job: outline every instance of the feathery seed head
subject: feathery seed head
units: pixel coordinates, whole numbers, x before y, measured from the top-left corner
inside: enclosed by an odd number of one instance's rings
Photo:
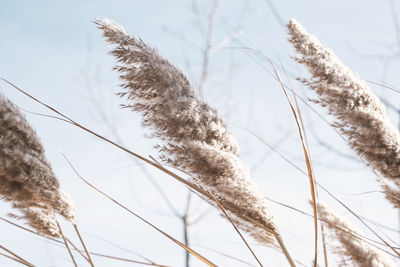
[[[24,212],[29,212],[30,215],[34,213],[28,209],[35,208],[39,208],[43,210],[50,210],[58,213],[70,220],[74,221],[74,207],[73,203],[67,195],[59,190],[59,183],[55,176],[51,167],[45,157],[43,148],[36,134],[27,121],[25,117],[15,105],[9,100],[4,95],[0,94],[0,196],[4,199],[13,203]],[[28,220],[35,217],[28,215],[22,217]],[[35,221],[29,224],[36,225]]]
[[[96,23],[109,43],[113,45],[111,52],[116,58],[119,64],[115,68],[120,74],[124,91],[119,95],[128,99],[130,109],[143,114],[143,125],[152,128],[155,136],[164,142],[158,146],[163,161],[192,175],[195,183],[213,194],[239,225],[250,233],[261,242],[271,242],[271,236],[278,233],[273,220],[268,212],[266,203],[258,188],[250,179],[248,171],[243,165],[239,158],[238,145],[215,110],[199,99],[195,91],[183,73],[159,54],[157,50],[148,46],[142,41],[132,36],[126,35],[122,27],[108,20],[102,21],[97,20]],[[211,199],[210,203],[215,204]]]
[[[393,261],[383,253],[359,238],[361,232],[348,224],[345,220],[336,215],[328,209],[326,205],[320,202],[319,202],[317,206],[319,216],[322,221],[325,222],[329,230],[331,239],[336,242],[331,244],[333,250],[341,259],[340,266],[376,267],[390,267],[395,266]]]
[[[301,79],[304,83],[318,94],[318,100],[313,101],[327,108],[337,119],[334,125],[346,137],[349,144],[367,163],[389,180],[400,182],[400,134],[387,115],[385,107],[379,99],[359,76],[343,64],[330,49],[322,45],[316,37],[308,33],[299,23],[292,19],[288,24],[289,40],[297,51],[297,61],[306,67],[311,75],[311,79]]]

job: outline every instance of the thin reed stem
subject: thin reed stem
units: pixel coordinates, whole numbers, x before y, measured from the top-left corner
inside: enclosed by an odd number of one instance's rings
[[[10,254],[21,261],[24,262],[25,265],[30,266],[35,266],[24,259],[8,249],[1,245],[0,244],[0,249],[2,249]]]
[[[64,243],[72,260],[75,267],[77,267],[77,264],[73,255],[69,247],[68,242],[67,242],[65,237],[63,233],[60,225],[58,221],[54,215],[55,220],[59,230],[59,232],[61,236],[64,241]]]
[[[235,224],[231,218],[228,214],[227,212],[220,202],[210,193],[213,199],[217,204],[222,211],[225,216],[226,216],[233,226],[234,228],[241,238],[251,253],[260,266],[263,266],[259,259],[257,257],[253,250],[252,250],[250,246]]]
[[[72,241],[67,238],[66,237],[67,242],[72,246],[73,250],[77,251],[85,260],[89,262],[89,261],[87,257],[83,252],[83,250],[77,248],[77,247]],[[62,242],[60,241],[60,243],[64,243]]]
[[[282,251],[291,267],[295,267],[296,266],[294,262],[285,245],[279,233],[274,233],[274,235],[276,239],[279,244],[279,245],[282,250]]]
[[[317,267],[318,251],[318,222],[316,190],[316,184],[311,164],[311,161],[307,147],[306,147],[300,120],[298,115],[291,101],[287,92],[286,87],[283,82],[278,71],[272,61],[268,57],[267,60],[271,65],[278,80],[287,99],[295,119],[299,134],[302,146],[307,167],[309,181],[310,185],[311,197],[313,206],[314,218],[314,267]]]
[[[34,265],[30,265],[21,260],[17,258],[15,258],[6,254],[0,252],[0,255],[15,261],[22,264],[26,266],[32,266]]]
[[[145,258],[142,255],[141,257],[149,261],[150,262],[143,262],[130,259],[107,255],[99,253],[89,251],[90,254],[96,256],[106,258],[113,259],[121,261],[130,262],[145,265],[157,266],[162,267],[170,267],[166,265],[164,265],[158,264],[150,260]],[[64,242],[48,236],[38,232],[35,232],[25,227],[21,226],[1,217],[0,216],[0,220],[1,220],[14,226],[30,233],[44,238],[54,242],[58,245],[64,245]],[[88,260],[84,254],[83,255],[83,250],[78,249],[67,237],[66,239],[67,241],[73,248],[76,251],[86,260]]]
[[[79,174],[72,164],[64,154],[62,154],[65,159],[76,174],[80,179],[93,189],[107,198],[139,219],[156,230],[181,247],[188,251],[193,255],[206,264],[213,267],[216,266],[216,265],[199,254],[195,251],[186,246],[182,243],[162,230],[151,223],[147,220],[135,213],[125,206],[120,203],[116,200],[105,193],[90,183]]]
[[[73,226],[77,234],[84,249],[88,257],[89,264],[93,267],[94,267],[94,264],[90,256],[90,253],[88,251],[84,241],[83,240],[78,229],[77,224],[73,224]]]

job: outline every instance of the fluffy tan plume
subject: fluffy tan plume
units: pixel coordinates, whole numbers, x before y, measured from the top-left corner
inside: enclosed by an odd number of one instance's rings
[[[73,203],[69,196],[59,189],[59,184],[54,174],[50,165],[47,161],[44,154],[44,150],[36,134],[27,121],[25,117],[15,105],[9,100],[4,95],[0,94],[0,197],[5,200],[13,203],[13,206],[20,209],[23,214],[20,218],[26,219],[30,225],[40,232],[47,233],[44,229],[46,224],[50,227],[48,233],[53,232],[52,223],[42,224],[47,221],[52,222],[51,216],[54,212],[60,214],[70,221],[74,222],[75,218],[75,212]]]
[[[163,161],[190,174],[195,183],[214,195],[227,211],[239,227],[251,234],[259,241],[265,244],[269,244],[279,235],[273,219],[268,210],[266,201],[256,185],[251,181],[249,173],[239,158],[238,147],[236,142],[215,110],[200,100],[195,91],[183,73],[176,67],[159,55],[158,51],[148,46],[141,40],[126,34],[123,28],[115,23],[108,20],[100,21],[95,22],[103,32],[104,36],[113,47],[111,54],[115,56],[119,64],[115,68],[120,74],[124,91],[120,95],[127,98],[130,109],[143,114],[143,125],[152,128],[155,136],[164,142],[158,146]]]
[[[361,239],[357,237],[362,233],[349,225],[345,220],[336,215],[328,209],[326,205],[320,202],[317,205],[320,220],[325,222],[329,230],[331,242],[330,244],[333,250],[333,252],[339,256],[341,260],[339,264],[341,266],[373,267],[391,267],[395,266],[393,261],[379,250],[365,242]]]
[[[287,26],[289,33],[289,40],[298,53],[296,60],[307,68],[311,75],[311,79],[303,79],[302,81],[317,93],[320,98],[316,102],[328,108],[329,112],[338,119],[334,125],[346,137],[349,144],[364,160],[383,176],[395,183],[400,184],[400,134],[387,115],[385,107],[378,98],[358,75],[345,66],[330,49],[322,45],[316,37],[308,33],[296,20],[292,19]],[[387,197],[396,207],[399,203],[394,202],[393,198]],[[387,187],[383,187],[387,195],[391,193]]]

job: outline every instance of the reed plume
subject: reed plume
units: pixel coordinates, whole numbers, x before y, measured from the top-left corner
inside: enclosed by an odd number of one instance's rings
[[[18,108],[9,100],[4,95],[0,94],[0,197],[5,200],[12,203],[14,208],[18,208],[23,215],[17,217],[27,220],[28,224],[40,232],[54,236],[53,214],[58,213],[73,223],[75,219],[75,212],[73,202],[67,194],[60,190],[58,181],[55,176],[51,167],[45,157],[43,148],[37,135]],[[47,233],[45,227],[48,226]]]
[[[311,79],[300,79],[304,83],[318,94],[319,99],[313,101],[327,108],[338,120],[333,124],[345,136],[350,147],[358,153],[364,160],[384,177],[396,183],[400,183],[400,134],[387,115],[385,107],[379,99],[359,76],[344,65],[330,49],[322,45],[316,37],[310,34],[295,20],[291,19],[287,26],[289,33],[289,40],[298,53],[296,60],[307,68],[311,75]],[[396,206],[392,198],[387,197],[390,202]],[[385,193],[389,193],[384,187]]]
[[[265,244],[271,244],[275,238],[280,239],[278,230],[271,215],[268,210],[266,201],[256,185],[250,179],[249,173],[239,158],[238,145],[215,110],[201,100],[183,73],[160,55],[157,50],[148,46],[143,41],[132,36],[127,35],[122,27],[109,20],[94,21],[103,32],[104,37],[113,46],[111,53],[119,63],[115,68],[120,74],[124,91],[120,95],[130,101],[128,107],[143,115],[143,125],[152,129],[155,137],[161,139],[163,143],[157,146],[164,162],[191,175],[191,179],[195,184],[209,192],[219,201],[238,226],[249,233],[257,240]],[[215,205],[214,200],[208,200]]]
[[[391,267],[396,265],[394,263],[390,258],[374,247],[368,244],[358,237],[362,232],[351,226],[343,219],[336,215],[328,209],[326,205],[320,202],[319,202],[317,206],[319,216],[321,221],[325,222],[329,230],[331,241],[332,239],[331,247],[334,253],[338,255],[340,259],[339,266],[377,267]]]

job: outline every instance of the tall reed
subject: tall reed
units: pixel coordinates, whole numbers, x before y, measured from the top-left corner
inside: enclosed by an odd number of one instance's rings
[[[144,126],[149,127],[153,130],[153,135],[163,141],[157,147],[164,162],[191,175],[191,179],[195,184],[209,192],[220,202],[237,225],[250,234],[261,243],[270,244],[276,239],[281,243],[282,241],[272,216],[268,210],[266,201],[256,185],[250,178],[249,172],[243,165],[239,158],[238,145],[215,110],[201,100],[183,73],[159,54],[157,50],[148,46],[141,40],[126,34],[123,28],[110,20],[94,21],[103,32],[104,37],[113,47],[111,54],[117,59],[118,64],[115,68],[120,74],[124,91],[119,95],[126,98],[129,104],[124,106],[142,114]],[[213,199],[209,201],[215,205]]]

